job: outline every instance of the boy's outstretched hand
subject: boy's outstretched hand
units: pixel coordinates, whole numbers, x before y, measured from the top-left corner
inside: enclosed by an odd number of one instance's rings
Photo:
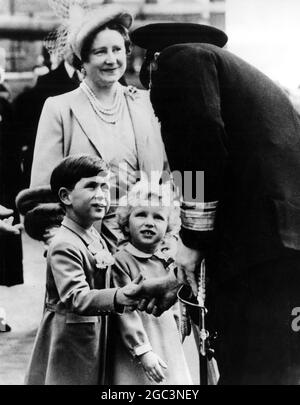
[[[145,280],[140,284],[138,289],[129,291],[125,294],[140,301],[137,307],[140,311],[146,311],[146,312],[155,316],[160,316],[164,311],[168,309],[176,302],[177,298],[177,292],[181,284],[179,283],[174,274],[171,273],[166,276],[161,277],[157,278],[150,278]]]
[[[142,286],[142,282],[144,279],[141,273],[139,276],[135,278],[132,282],[117,290],[116,296],[116,300],[119,305],[130,306],[132,310],[136,308],[141,298]]]

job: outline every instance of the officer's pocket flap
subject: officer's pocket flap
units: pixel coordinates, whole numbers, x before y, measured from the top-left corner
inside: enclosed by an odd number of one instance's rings
[[[73,313],[67,313],[66,316],[66,323],[94,323],[99,322],[99,317],[97,316],[84,316]]]
[[[275,205],[277,216],[279,232],[280,237],[282,242],[285,247],[291,249],[300,250],[300,200],[288,201],[278,200],[272,199]]]

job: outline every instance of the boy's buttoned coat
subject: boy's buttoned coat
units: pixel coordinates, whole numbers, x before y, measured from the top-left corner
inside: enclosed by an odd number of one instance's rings
[[[31,359],[25,382],[30,385],[95,385],[104,383],[106,364],[107,314],[114,310],[114,299],[116,288],[105,289],[109,286],[109,275],[106,270],[96,268],[96,261],[93,253],[94,249],[87,246],[97,246],[97,239],[89,233],[85,231],[74,222],[65,218],[62,226],[50,245],[47,257],[47,272],[45,305],[43,317],[37,334]]]

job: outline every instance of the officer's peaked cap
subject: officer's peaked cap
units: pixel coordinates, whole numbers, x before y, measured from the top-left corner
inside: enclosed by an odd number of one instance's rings
[[[156,23],[145,25],[134,30],[131,34],[131,38],[132,42],[140,47],[145,49],[149,52],[159,52],[165,48],[172,45],[184,43],[206,43],[215,45],[219,47],[223,47],[227,43],[228,37],[223,31],[215,27],[201,24],[191,23],[173,23]]]

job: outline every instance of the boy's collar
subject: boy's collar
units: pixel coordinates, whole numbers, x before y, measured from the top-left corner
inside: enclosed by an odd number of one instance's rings
[[[72,219],[65,216],[62,222],[62,225],[77,234],[84,240],[86,244],[90,244],[91,243],[95,240],[95,236],[101,237],[93,226],[87,230],[74,221]]]

